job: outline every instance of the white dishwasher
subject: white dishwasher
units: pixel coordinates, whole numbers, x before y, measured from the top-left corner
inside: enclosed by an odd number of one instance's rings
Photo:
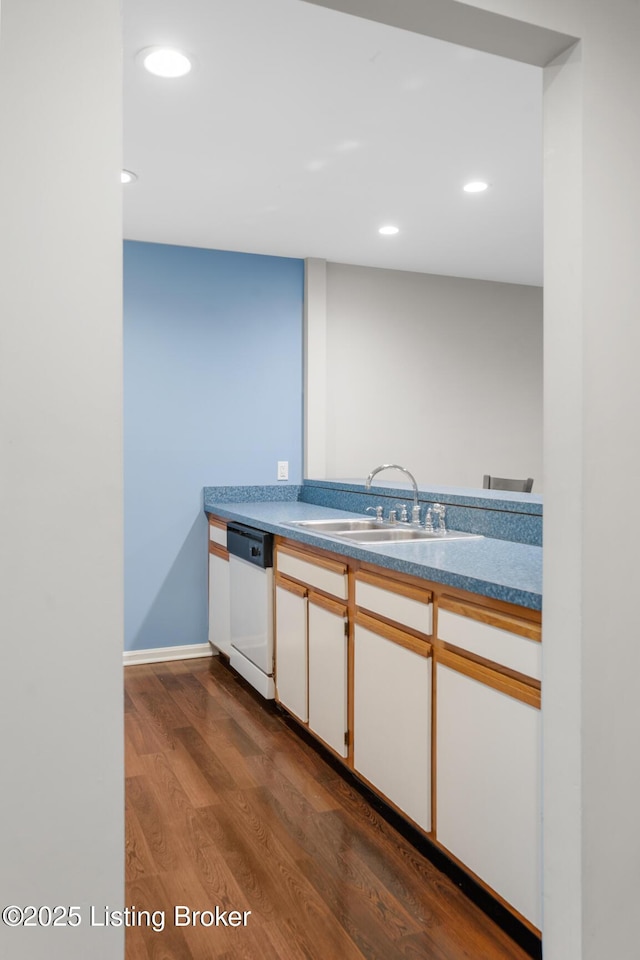
[[[275,695],[274,672],[272,535],[233,521],[227,525],[227,547],[229,555],[230,593],[230,635],[231,645],[230,664],[242,676],[265,698],[273,699]]]

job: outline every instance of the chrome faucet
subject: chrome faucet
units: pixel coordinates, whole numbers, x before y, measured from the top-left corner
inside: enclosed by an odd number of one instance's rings
[[[413,490],[414,504],[412,510],[412,522],[418,524],[420,519],[420,508],[418,500],[418,489],[416,481],[414,477],[409,470],[397,464],[383,464],[373,469],[364,482],[367,490],[371,488],[371,483],[375,475],[384,470],[391,469],[395,469],[404,473],[409,479],[413,486]]]
[[[438,519],[438,526],[436,532],[440,535],[446,535],[446,525],[445,521],[446,507],[438,503],[433,504],[433,513]]]
[[[404,523],[408,523],[408,519],[407,510],[406,504],[402,503],[398,503],[394,506],[399,510],[399,522]]]

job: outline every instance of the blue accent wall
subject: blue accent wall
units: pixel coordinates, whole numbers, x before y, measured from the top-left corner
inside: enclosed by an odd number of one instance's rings
[[[133,650],[207,642],[207,527],[202,505],[202,487],[210,485],[274,484],[278,460],[289,460],[289,483],[298,484],[302,478],[302,346],[304,265],[302,260],[128,241],[124,245],[124,452],[125,474],[125,650]]]

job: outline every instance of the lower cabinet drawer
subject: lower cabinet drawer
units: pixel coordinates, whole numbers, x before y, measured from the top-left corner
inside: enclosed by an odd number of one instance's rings
[[[315,563],[287,551],[278,549],[276,562],[278,572],[315,588],[344,600],[348,597],[348,581],[346,567],[329,560],[323,563]]]
[[[535,679],[541,680],[541,643],[537,640],[529,638],[491,624],[440,607],[438,611],[438,639]]]
[[[226,548],[227,546],[227,538],[226,523],[224,526],[210,521],[209,526],[209,540]]]
[[[379,583],[373,583],[370,579],[363,580],[356,576],[355,593],[356,606],[428,635],[432,633],[432,603],[427,600],[423,601],[408,596],[384,587],[384,582],[381,577]]]

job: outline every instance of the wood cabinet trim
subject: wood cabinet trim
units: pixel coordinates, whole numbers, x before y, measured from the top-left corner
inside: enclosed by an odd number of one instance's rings
[[[495,689],[513,698],[523,702],[538,709],[541,707],[541,690],[530,683],[523,682],[467,657],[445,648],[437,648],[435,654],[435,661]]]
[[[355,606],[355,570],[351,566],[348,571],[348,595],[347,608],[348,618],[347,623],[348,627],[347,646],[347,720],[348,742],[348,755],[346,759],[347,766],[353,770],[354,760],[354,726],[355,682],[355,645],[354,640],[356,611]]]
[[[443,593],[438,599],[438,606],[447,611],[470,618],[538,642],[541,642],[541,628],[539,617],[534,620],[529,620],[510,612],[497,610],[470,600],[453,597]]]
[[[214,526],[226,530],[227,528],[227,521],[223,519],[212,514],[208,514],[209,520],[209,525]]]
[[[433,654],[431,676],[431,789],[430,793],[431,807],[431,834],[434,838],[437,834],[437,686],[436,677],[437,671],[436,667],[437,661],[435,654],[435,646],[433,646]],[[435,634],[435,619],[434,621],[434,636]]]
[[[406,636],[415,638],[416,641],[420,643],[424,642],[433,643],[433,635],[407,625],[398,620],[386,617],[376,611],[363,607],[355,606],[356,616],[360,615],[365,617],[369,617],[377,623],[385,625],[392,629],[398,630]]]
[[[359,581],[380,588],[423,603],[427,606],[433,599],[433,592],[427,588],[420,588],[409,582],[403,582],[381,573],[375,573],[367,569],[361,569],[356,572],[355,578],[357,583]]]
[[[296,595],[304,598],[307,594],[309,588],[276,572],[275,579],[275,585],[280,587]]]
[[[214,555],[224,560],[229,561],[229,554],[227,549],[214,541],[209,541],[209,554]]]
[[[310,588],[308,592],[308,596],[309,602],[314,604],[344,619],[347,619],[347,606],[345,603],[322,594]]]
[[[424,657],[432,656],[432,647],[430,641],[419,639],[409,634],[400,629],[356,609],[355,624],[381,636],[388,640]]]
[[[283,553],[292,557],[298,560],[319,566],[341,575],[346,575],[347,571],[347,564],[333,559],[306,547],[302,548],[293,547],[288,543],[277,543],[276,548],[276,558],[279,553]]]
[[[528,675],[515,670],[503,664],[489,659],[453,644],[446,642],[440,648],[444,650],[474,662],[504,676],[525,684],[539,691],[541,690],[541,681]]]

